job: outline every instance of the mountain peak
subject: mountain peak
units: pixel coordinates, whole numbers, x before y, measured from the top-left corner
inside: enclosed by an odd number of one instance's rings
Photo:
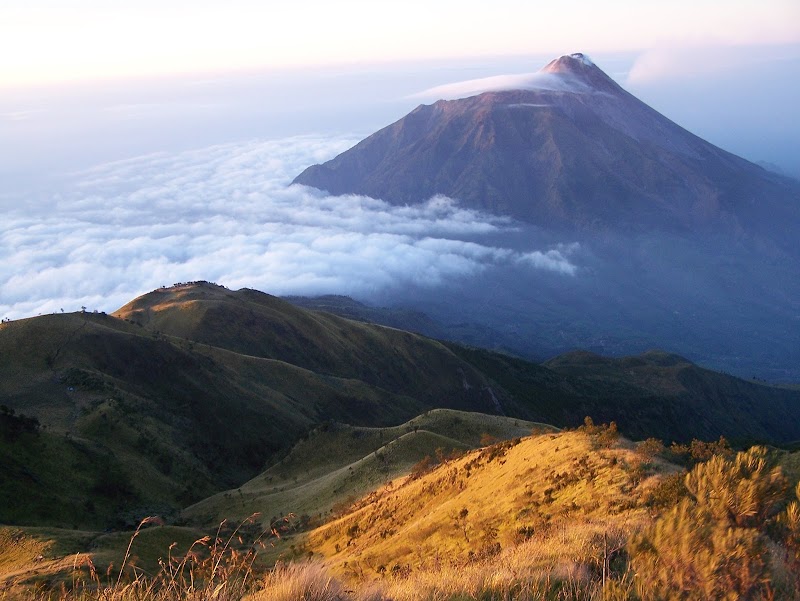
[[[573,74],[585,72],[588,69],[599,69],[591,59],[586,55],[582,53],[573,53],[568,55],[563,55],[558,58],[553,60],[540,70],[541,72],[554,73],[569,73]]]
[[[539,72],[574,79],[599,91],[611,92],[620,90],[619,86],[585,54],[579,52],[561,56],[544,66]]]
[[[697,231],[704,227],[726,232],[743,231],[760,234],[796,250],[794,224],[800,223],[796,187],[696,137],[624,90],[582,52],[558,57],[533,75],[509,81],[505,78],[461,98],[422,106],[323,165],[308,167],[293,182],[323,189],[334,194],[364,194],[399,205],[422,202],[439,193],[458,200],[461,206],[508,216],[543,227],[596,231],[652,231]]]

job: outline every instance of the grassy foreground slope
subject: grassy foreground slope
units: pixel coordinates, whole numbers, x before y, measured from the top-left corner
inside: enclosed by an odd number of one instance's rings
[[[445,462],[426,474],[415,473],[394,481],[354,505],[350,513],[309,533],[307,550],[324,555],[326,567],[357,591],[355,598],[423,601],[438,599],[609,599],[636,601],[731,599],[799,599],[800,595],[800,485],[781,468],[792,458],[758,446],[736,454],[722,447],[687,471],[662,459],[671,453],[657,450],[650,442],[634,444],[618,437],[613,429],[590,425],[577,431],[544,434],[495,444]],[[259,599],[266,599],[279,588],[270,581]]]
[[[318,523],[330,518],[329,510],[336,505],[347,505],[391,479],[407,472],[421,459],[441,452],[464,451],[479,446],[488,439],[500,440],[526,435],[534,428],[552,432],[549,426],[506,417],[437,408],[398,426],[373,428],[326,422],[300,441],[284,458],[262,474],[238,488],[214,495],[186,509],[179,518],[192,526],[158,525],[147,527],[137,534],[131,547],[132,563],[152,574],[159,570],[158,558],[166,558],[168,553],[178,557],[205,534],[213,536],[221,522],[225,521],[224,533],[243,523],[248,524],[239,532],[246,544],[269,527],[271,517],[308,514]],[[0,590],[17,587],[22,590],[37,583],[58,588],[61,581],[69,580],[73,569],[90,561],[102,572],[108,565],[121,566],[132,531],[101,532],[97,530],[38,527],[0,526]],[[45,513],[48,508],[64,519],[69,506],[61,508],[59,495],[70,498],[69,486],[86,486],[85,482],[77,482],[67,473],[62,486],[41,502],[42,523],[48,522]],[[261,551],[266,561],[293,556],[292,546],[297,542],[290,529],[288,538],[273,540],[267,552]],[[45,433],[39,434],[46,444],[62,440]],[[306,520],[292,520],[297,525],[308,528]],[[261,515],[255,521],[245,519],[257,512]],[[171,552],[173,541],[178,544]]]
[[[405,572],[435,567],[436,563],[462,562],[472,558],[491,556],[533,537],[540,543],[542,567],[574,563],[577,567],[586,552],[605,536],[636,530],[649,521],[651,495],[665,475],[679,469],[658,459],[646,461],[628,444],[600,449],[588,434],[577,432],[543,434],[496,444],[445,462],[423,477],[398,479],[383,487],[352,512],[310,533],[308,542],[309,550],[323,554],[336,569],[361,578],[390,571]]]
[[[247,551],[255,529],[241,529],[244,545],[236,543],[236,533],[226,528],[217,552],[212,539],[189,564],[192,578],[174,582],[157,560],[170,555],[179,559],[205,532],[168,526],[148,527],[131,540],[131,533],[103,533],[34,528],[0,527],[0,589],[6,598],[30,598],[30,586],[53,587],[62,599],[127,599],[158,600],[196,598],[267,600],[317,599],[321,601],[432,601],[436,599],[625,599],[634,600],[734,598],[797,598],[800,582],[788,569],[798,550],[791,541],[800,534],[800,525],[786,520],[799,511],[785,480],[769,460],[761,466],[758,453],[719,456],[695,467],[688,478],[684,470],[661,459],[648,444],[632,444],[602,426],[581,431],[549,432],[494,444],[458,457],[444,457],[442,465],[426,471],[417,466],[409,474],[354,502],[342,517],[312,531],[304,542],[302,534],[279,542],[277,549],[258,550],[263,556],[297,560],[259,578],[258,573],[272,565],[259,562],[257,574],[250,571]],[[331,425],[316,441],[300,444],[285,462],[301,472],[316,448],[322,452],[337,448],[355,455],[364,450],[355,429]],[[497,434],[512,434],[524,426],[509,419],[431,411],[429,426],[460,420],[457,430],[472,440],[478,430],[494,423]],[[128,541],[131,545],[126,576],[117,583],[117,575]],[[723,498],[728,509],[719,515],[702,507]],[[326,565],[300,560],[310,554],[327,557]],[[69,591],[76,578],[88,582],[89,590]],[[87,568],[89,560],[101,571],[96,583]],[[108,563],[114,563],[108,588],[102,575]],[[414,435],[413,429],[400,437],[425,439],[421,426]],[[153,584],[155,576],[167,577],[168,589]],[[209,579],[209,561],[220,566],[218,575]],[[221,550],[226,540],[234,542],[230,553]],[[691,544],[680,544],[683,536],[691,537]]]

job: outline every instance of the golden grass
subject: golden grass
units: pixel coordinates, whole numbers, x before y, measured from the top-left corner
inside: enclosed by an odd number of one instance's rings
[[[194,540],[186,552],[172,544],[154,573],[133,560],[144,537],[149,536],[152,547],[180,532],[163,528],[138,529],[129,539],[122,563],[100,575],[89,557],[74,555],[71,578],[63,588],[40,589],[27,598],[67,601],[189,601],[211,599],[261,601],[512,601],[556,600],[571,601],[662,599],[702,599],[703,591],[681,591],[673,587],[653,597],[635,570],[640,553],[630,541],[661,527],[674,511],[663,514],[647,500],[657,483],[680,471],[622,439],[611,441],[602,427],[591,431],[546,434],[499,443],[448,461],[427,473],[402,478],[356,503],[349,514],[312,532],[306,544],[317,552],[335,548],[326,561],[279,562],[273,569],[256,562],[267,546],[242,541],[255,531],[254,517],[234,529],[222,525],[215,535]],[[762,497],[779,508],[778,472],[767,474],[758,462],[747,460],[728,485],[741,492],[743,482],[775,482]],[[701,503],[705,497],[695,483],[705,472],[729,465],[732,460],[718,457],[696,467],[686,479],[691,494],[679,504]],[[788,572],[782,576],[773,570],[762,588],[780,598],[797,599],[796,576]],[[797,508],[782,512],[776,523],[800,533]],[[713,511],[683,525],[701,535]],[[777,538],[767,552],[774,559],[786,555]],[[20,556],[40,549],[28,542],[17,550]],[[740,547],[714,557],[727,562]],[[736,590],[722,583],[720,600]],[[772,510],[763,512],[762,525],[773,521]],[[0,591],[0,599],[14,598],[11,593]],[[675,565],[670,574],[690,566]],[[761,457],[756,449],[746,456]]]
[[[609,449],[595,449],[595,438],[580,432],[541,435],[489,447],[447,462],[420,479],[399,478],[370,496],[359,509],[310,533],[307,548],[324,556],[336,572],[360,578],[400,569],[428,569],[444,558],[457,563],[509,548],[532,536],[538,541],[536,561],[546,566],[566,558],[580,565],[590,560],[581,556],[592,540],[600,540],[605,533],[636,530],[651,520],[645,494],[665,475],[678,469],[660,462],[645,465],[628,442]]]
[[[588,599],[598,597],[603,582],[598,572],[594,572],[565,558],[542,568],[538,541],[524,544],[512,550],[489,560],[470,562],[458,565],[441,565],[415,571],[401,577],[391,577],[367,586],[359,592],[359,596],[398,601],[429,601],[451,599],[513,599],[517,601],[530,601],[553,598],[566,599]]]
[[[269,573],[260,585],[260,590],[244,598],[248,601],[338,601],[350,598],[348,593],[340,581],[333,577],[329,571],[320,563],[305,562],[299,563],[279,564],[274,570]]]
[[[124,552],[117,562],[105,566],[95,563],[97,558],[87,553],[78,553],[52,562],[50,567],[58,569],[48,574],[46,570],[29,572],[26,579],[6,580],[0,589],[0,599],[23,599],[73,601],[153,601],[218,599],[222,601],[240,599],[249,592],[256,589],[256,562],[261,551],[266,548],[268,539],[277,535],[277,531],[264,530],[252,537],[254,519],[249,519],[232,528],[222,523],[214,535],[203,536],[184,546],[174,541],[171,545],[159,545],[160,555],[154,568],[142,564],[137,554],[143,549],[138,543],[140,537],[149,538],[151,544],[168,539],[176,531],[159,531],[160,536],[152,537],[152,531],[160,528],[144,528],[162,522],[159,518],[149,517],[144,519],[129,537]]]
[[[48,553],[53,544],[51,541],[42,540],[27,534],[22,529],[13,527],[1,527],[0,532],[0,574],[12,573],[36,563]]]

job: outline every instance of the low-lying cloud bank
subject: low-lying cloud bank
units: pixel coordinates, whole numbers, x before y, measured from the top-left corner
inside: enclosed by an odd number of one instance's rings
[[[14,319],[48,312],[73,311],[81,307],[110,312],[141,293],[179,281],[210,280],[232,288],[249,287],[280,295],[337,293],[366,298],[373,292],[408,286],[438,286],[450,280],[473,275],[493,265],[505,264],[574,275],[577,268],[572,259],[580,248],[573,244],[521,252],[474,241],[515,227],[509,220],[461,208],[452,200],[438,196],[421,205],[396,207],[375,199],[356,196],[333,197],[303,186],[287,186],[293,177],[307,165],[326,160],[354,143],[353,139],[301,137],[274,141],[257,141],[216,146],[177,154],[155,154],[104,165],[71,175],[61,191],[41,200],[21,199],[18,207],[7,212],[0,231],[0,316]]]

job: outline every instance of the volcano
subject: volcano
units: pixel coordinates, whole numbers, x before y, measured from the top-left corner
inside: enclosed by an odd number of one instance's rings
[[[580,347],[616,356],[660,346],[718,369],[782,381],[795,380],[800,362],[800,182],[763,169],[690,133],[626,91],[583,53],[558,57],[536,72],[521,76],[502,76],[433,88],[425,97],[445,98],[418,108],[324,164],[309,167],[293,181],[338,195],[365,195],[398,205],[412,205],[442,195],[478,212],[511,217],[514,226],[497,234],[497,244],[519,248],[522,253],[541,247],[578,249],[571,258],[577,268],[569,277],[528,270],[522,265],[494,266],[447,288],[403,290],[405,304],[453,328],[455,340],[509,350],[524,357],[543,358]],[[470,334],[464,323],[477,323],[492,334]]]
[[[409,114],[326,163],[309,167],[292,182],[314,187],[336,195],[357,194],[379,198],[394,204],[415,204],[440,194],[455,199],[463,206],[502,215],[550,229],[585,231],[720,231],[766,239],[786,249],[794,248],[800,219],[800,183],[771,172],[719,148],[686,131],[623,89],[584,54],[576,53],[553,60],[515,89],[493,90],[465,98],[420,105]]]

